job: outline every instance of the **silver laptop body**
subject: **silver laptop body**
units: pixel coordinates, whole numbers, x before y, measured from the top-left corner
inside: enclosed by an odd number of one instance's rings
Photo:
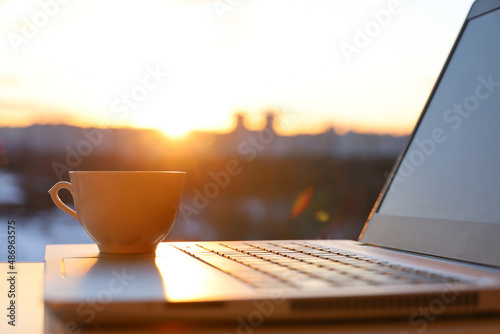
[[[51,245],[46,247],[44,295],[46,310],[71,326],[162,321],[230,321],[241,326],[257,327],[265,321],[318,320],[394,317],[405,317],[415,324],[441,315],[495,313],[500,311],[500,153],[500,54],[500,1],[481,0],[474,4],[429,98],[416,127],[398,160],[358,240],[287,240],[162,243],[154,255],[119,255],[99,254],[96,245]]]

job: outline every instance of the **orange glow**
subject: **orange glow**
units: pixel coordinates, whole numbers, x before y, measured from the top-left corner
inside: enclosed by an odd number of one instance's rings
[[[351,132],[404,135],[409,133],[416,119],[470,6],[470,0],[457,2],[401,4],[406,7],[377,38],[348,64],[338,45],[352,40],[356,27],[363,26],[376,5],[369,2],[353,6],[351,1],[255,1],[238,3],[223,13],[217,11],[211,1],[151,1],[101,2],[90,0],[78,4],[75,10],[61,4],[58,14],[29,37],[22,37],[28,23],[41,10],[37,2],[3,1],[0,16],[0,33],[6,37],[0,45],[0,126],[24,126],[34,124],[58,123],[99,127],[104,120],[113,127],[155,128],[175,137],[194,130],[226,132],[231,129],[233,113],[237,110],[254,114],[263,112],[270,106],[292,109],[298,116],[277,129],[280,134],[319,133],[332,125],[339,134]],[[19,36],[22,43],[13,43],[12,34]],[[116,104],[128,100],[130,108]],[[126,19],[134,16],[134,25]],[[444,17],[438,23],[433,17]],[[422,28],[421,21],[430,22]],[[155,71],[164,75],[150,75]]]
[[[164,291],[165,300],[175,301],[178,300],[196,300],[206,294],[206,290],[210,285],[210,281],[206,280],[206,284],[200,284],[200,275],[204,276],[204,271],[198,266],[186,266],[186,259],[178,254],[176,250],[171,247],[163,247],[164,245],[160,244],[157,250],[155,262],[162,278]],[[172,274],[172,270],[176,268],[182,268],[182,275]],[[171,287],[175,287],[179,289],[171,289]]]
[[[68,276],[83,277],[97,262],[97,258],[63,258],[61,261],[61,273],[64,279]]]
[[[310,203],[313,193],[313,187],[309,186],[300,193],[295,200],[292,207],[291,218],[294,218],[301,214],[308,206]]]

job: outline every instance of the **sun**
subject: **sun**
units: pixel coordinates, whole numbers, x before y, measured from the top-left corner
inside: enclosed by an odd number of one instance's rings
[[[168,137],[182,137],[194,130],[194,125],[185,114],[181,113],[174,115],[167,115],[157,112],[144,112],[138,113],[130,120],[129,126],[136,128],[142,128],[159,130]]]
[[[169,137],[183,137],[194,131],[224,132],[229,130],[233,125],[233,111],[234,107],[225,99],[213,94],[205,87],[192,87],[190,95],[172,94],[165,94],[160,98],[152,101],[133,114],[130,120],[131,127],[150,128],[159,130]],[[176,89],[171,87],[170,90]]]
[[[153,108],[145,109],[135,114],[131,121],[131,126],[135,127],[156,129],[162,132],[168,137],[185,137],[190,133],[197,130],[210,131],[216,131],[228,123],[224,121],[229,117],[222,112],[223,108],[204,105],[196,105],[184,103],[175,105],[157,105]]]
[[[154,125],[154,127],[163,132],[166,136],[173,137],[183,137],[190,133],[190,132],[194,130],[193,125],[189,120],[182,118],[177,118],[175,119],[169,120],[161,124]]]

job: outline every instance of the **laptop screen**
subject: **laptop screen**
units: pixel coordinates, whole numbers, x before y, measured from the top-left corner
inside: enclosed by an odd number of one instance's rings
[[[500,267],[500,245],[498,241],[500,234],[500,33],[500,1],[494,2],[476,2],[473,6],[462,31],[429,99],[410,141],[401,157],[360,236],[360,241],[370,244]]]
[[[444,72],[421,121],[378,210],[381,214],[416,217],[446,219],[473,222],[500,223],[500,13],[500,9],[488,14],[477,17],[469,21]]]

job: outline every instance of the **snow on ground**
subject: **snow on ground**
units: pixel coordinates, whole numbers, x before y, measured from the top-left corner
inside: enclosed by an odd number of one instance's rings
[[[11,173],[4,172],[0,172],[0,205],[8,205],[23,204],[25,200],[25,194],[21,186],[21,176]]]
[[[7,221],[13,219],[16,221],[16,250],[17,256],[16,261],[21,262],[41,262],[44,260],[45,246],[48,244],[65,244],[88,243],[94,243],[76,220],[61,211],[57,208],[51,210],[39,212],[36,216],[26,217],[12,217],[0,216],[0,262],[5,262],[8,260],[7,253]]]

